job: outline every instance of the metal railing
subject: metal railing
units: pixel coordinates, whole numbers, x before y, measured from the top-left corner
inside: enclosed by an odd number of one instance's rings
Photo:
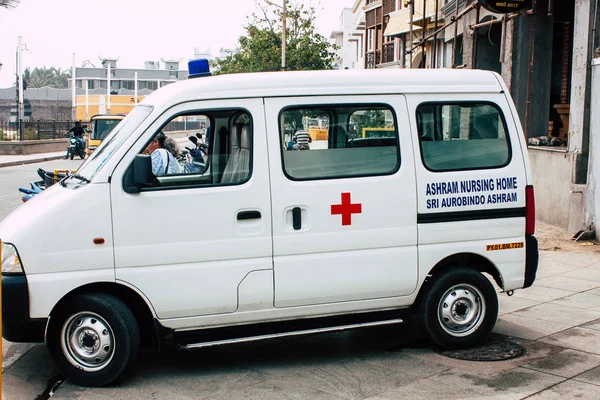
[[[13,122],[9,120],[0,120],[0,141],[40,140],[53,139],[61,139],[65,137],[64,133],[74,126],[74,121],[66,121],[44,120],[22,122],[22,130],[18,122]]]
[[[162,129],[165,133],[177,131],[200,130],[201,126],[201,121],[171,121]]]
[[[391,43],[384,43],[383,46],[383,58],[382,63],[387,63],[394,62],[395,60],[395,49],[394,42],[389,42]]]
[[[375,51],[369,52],[367,53],[366,64],[366,68],[369,69],[374,69],[378,65],[381,63],[381,53],[380,49]]]

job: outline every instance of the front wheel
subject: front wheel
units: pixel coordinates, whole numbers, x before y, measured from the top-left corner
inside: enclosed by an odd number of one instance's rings
[[[69,301],[67,305],[51,316],[47,332],[46,344],[59,370],[76,384],[84,386],[102,386],[114,381],[133,365],[138,355],[140,344],[140,334],[137,322],[130,309],[115,296],[104,294],[87,294],[77,296]]]
[[[427,282],[423,288],[426,292],[417,307],[419,323],[422,329],[434,343],[444,348],[453,349],[471,347],[481,344],[491,331],[495,324],[498,312],[498,299],[493,286],[487,278],[477,271],[465,268],[458,268],[445,271],[433,276],[431,282]]]

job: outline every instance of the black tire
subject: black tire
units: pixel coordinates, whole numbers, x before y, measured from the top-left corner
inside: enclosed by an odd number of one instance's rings
[[[132,312],[122,301],[112,295],[95,293],[76,296],[51,316],[47,330],[46,343],[50,353],[58,369],[69,379],[81,386],[101,386],[114,382],[136,362],[140,346],[140,333],[138,324]],[[74,342],[67,338],[80,338]]]
[[[422,331],[438,346],[448,349],[456,349],[472,347],[482,343],[494,327],[498,313],[498,298],[493,286],[487,278],[477,271],[466,268],[457,268],[446,270],[434,275],[423,287],[424,293],[417,307],[417,317]]]
[[[74,151],[71,150],[70,153],[70,159],[73,160],[74,156]]]
[[[85,153],[81,152],[83,153],[80,153],[80,158],[83,159],[85,158]]]

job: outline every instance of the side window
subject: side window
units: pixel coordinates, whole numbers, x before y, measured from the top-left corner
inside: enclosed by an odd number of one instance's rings
[[[511,155],[509,139],[507,134],[505,121],[500,109],[496,106],[488,103],[461,103],[455,104],[433,103],[424,103],[417,108],[417,121],[420,145],[423,162],[426,168],[432,171],[449,171],[475,169],[498,168],[507,165],[510,161]]]
[[[280,136],[282,147],[283,168],[286,175],[293,180],[329,179],[392,174],[399,168],[400,160],[397,126],[392,108],[381,105],[326,105],[318,106],[290,107],[280,113]]]
[[[156,177],[150,188],[168,188],[198,186],[232,185],[244,183],[250,178],[252,155],[252,120],[250,114],[242,110],[212,110],[203,112],[198,112],[174,115],[154,136],[142,152],[151,155],[153,175]]]

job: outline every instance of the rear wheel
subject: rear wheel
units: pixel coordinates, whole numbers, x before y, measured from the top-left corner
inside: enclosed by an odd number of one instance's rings
[[[100,386],[112,382],[121,376],[136,361],[140,345],[140,333],[136,319],[127,306],[116,297],[104,294],[87,294],[77,296],[69,301],[67,305],[51,316],[46,340],[49,351],[60,371],[75,383],[84,386]]]
[[[417,308],[420,326],[433,342],[444,348],[462,348],[475,346],[482,343],[486,338],[495,324],[498,312],[498,299],[493,286],[489,280],[479,272],[465,268],[458,268],[445,271],[435,275],[423,290],[427,290]]]

